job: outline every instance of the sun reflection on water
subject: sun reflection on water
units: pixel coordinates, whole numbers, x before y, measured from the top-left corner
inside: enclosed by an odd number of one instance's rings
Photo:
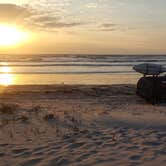
[[[7,85],[12,85],[14,83],[14,79],[12,74],[9,73],[13,70],[9,67],[7,66],[3,66],[1,67],[0,68],[0,74],[1,72],[0,77],[0,85],[9,86]]]

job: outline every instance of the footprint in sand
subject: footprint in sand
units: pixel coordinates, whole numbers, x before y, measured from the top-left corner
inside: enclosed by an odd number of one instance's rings
[[[33,166],[40,163],[42,160],[42,158],[34,158],[36,159],[31,159],[27,161],[25,161],[25,162],[20,164],[20,166]]]
[[[140,160],[142,156],[140,155],[133,155],[128,158],[131,160]]]

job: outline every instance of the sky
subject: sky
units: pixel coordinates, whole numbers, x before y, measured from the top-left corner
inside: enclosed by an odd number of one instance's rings
[[[0,47],[0,53],[33,54],[166,54],[166,48],[166,4],[166,0],[0,0],[0,24],[8,24],[17,26],[24,31],[28,32],[29,36],[28,40],[15,47],[7,48]]]

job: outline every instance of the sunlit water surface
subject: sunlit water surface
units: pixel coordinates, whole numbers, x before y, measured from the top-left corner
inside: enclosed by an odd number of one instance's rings
[[[135,64],[138,64],[146,62],[151,63],[156,63],[166,65],[166,56],[149,56],[141,56],[137,55],[133,56],[119,55],[116,56],[94,55],[36,55],[0,55],[0,84],[5,86],[19,84],[17,85],[48,84],[135,84],[141,75],[134,72],[132,68]]]

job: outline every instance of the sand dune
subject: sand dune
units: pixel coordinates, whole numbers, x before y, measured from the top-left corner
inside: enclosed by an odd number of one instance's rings
[[[39,166],[70,165],[98,165],[105,166],[116,165],[148,165],[152,166],[159,165],[163,166],[166,162],[166,110],[164,104],[154,106],[147,103],[135,95],[135,86],[131,85],[114,85],[110,86],[22,86],[0,87],[1,92],[0,97],[0,165],[4,166],[11,165],[18,165],[27,166],[35,165]]]

